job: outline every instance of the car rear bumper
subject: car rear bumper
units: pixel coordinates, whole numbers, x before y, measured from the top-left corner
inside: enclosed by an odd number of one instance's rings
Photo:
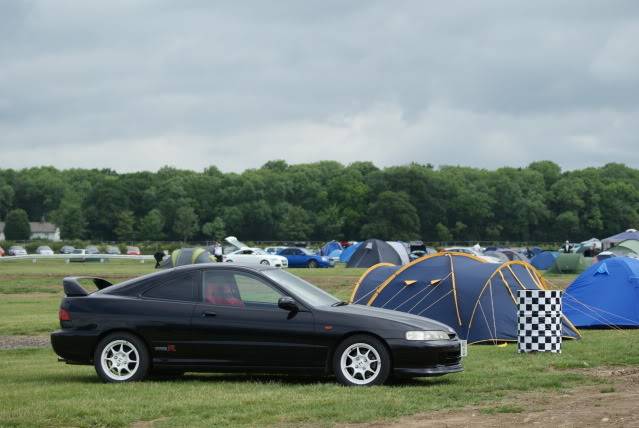
[[[98,341],[98,333],[94,331],[92,332],[72,330],[59,330],[51,333],[51,343],[54,351],[59,357],[67,362],[90,364],[93,357],[93,352]]]
[[[393,357],[394,367],[394,373],[401,376],[436,376],[463,371],[461,360],[461,346],[459,340],[425,341],[410,341],[403,339],[386,339]]]

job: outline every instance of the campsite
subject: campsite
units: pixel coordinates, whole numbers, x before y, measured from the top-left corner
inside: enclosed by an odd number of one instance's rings
[[[128,385],[100,385],[91,367],[66,365],[56,362],[45,335],[57,327],[56,315],[61,295],[61,278],[70,275],[95,275],[118,281],[153,271],[153,264],[114,259],[108,263],[65,264],[55,260],[39,260],[37,264],[26,260],[2,264],[0,330],[2,351],[0,400],[4,403],[0,417],[7,425],[140,426],[148,422],[155,426],[233,426],[365,423],[376,421],[393,425],[437,426],[443,420],[460,418],[490,427],[499,419],[547,423],[551,420],[580,420],[594,425],[606,418],[622,425],[636,420],[625,396],[636,375],[631,367],[639,365],[636,330],[581,330],[582,340],[564,341],[562,354],[518,354],[514,343],[503,346],[472,345],[464,362],[465,373],[438,378],[427,378],[368,389],[342,388],[327,378],[289,375],[189,374],[180,379],[157,380]],[[289,269],[294,273],[345,300],[350,298],[357,283],[369,268],[348,268],[342,265],[332,269]],[[576,279],[576,274],[547,273],[545,277],[553,287],[563,289]],[[570,413],[554,404],[560,398],[572,404]],[[584,413],[593,403],[602,403],[603,408]],[[461,254],[459,260],[488,265]],[[425,261],[446,261],[448,256],[436,256]],[[7,337],[22,338],[12,346]],[[457,269],[458,281],[462,281],[461,264]],[[364,399],[370,406],[354,405]],[[518,271],[523,279],[529,271]],[[449,264],[439,263],[444,271]],[[118,399],[124,392],[126,400]]]

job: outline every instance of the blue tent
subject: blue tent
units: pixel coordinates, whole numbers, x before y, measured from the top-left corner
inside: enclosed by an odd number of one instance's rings
[[[627,257],[613,257],[593,265],[579,276],[565,291],[563,301],[563,311],[576,326],[583,327],[608,327],[615,326],[634,327],[639,326],[639,260]]]
[[[320,255],[323,256],[329,256],[333,251],[337,250],[341,250],[343,249],[340,243],[336,241],[331,241],[326,244],[320,249]]]
[[[538,254],[531,259],[530,262],[536,269],[545,270],[549,269],[554,263],[556,259],[559,255],[559,252],[549,251],[545,251]]]
[[[343,251],[344,250],[338,249],[334,249],[336,250],[331,251],[329,255],[328,253],[328,257],[332,259],[339,259]]]
[[[543,289],[543,280],[529,264],[519,261],[512,261],[502,264],[487,263],[482,259],[462,253],[439,253],[423,257],[403,266],[392,266],[388,264],[380,264],[372,267],[358,280],[351,297],[351,303],[368,305],[420,315],[442,322],[454,328],[460,337],[472,343],[511,341],[517,341],[517,311],[515,301],[519,289]],[[578,337],[578,332],[568,321],[564,320],[564,337]]]
[[[352,255],[359,247],[362,243],[363,242],[358,242],[345,248],[340,256],[340,262],[344,263],[348,263]]]

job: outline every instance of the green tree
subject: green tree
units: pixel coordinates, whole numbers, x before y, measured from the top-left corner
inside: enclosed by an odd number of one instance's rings
[[[368,213],[368,218],[373,220],[362,227],[361,234],[362,238],[370,238],[374,237],[386,240],[401,240],[408,241],[419,237],[420,225],[419,217],[416,209],[410,202],[408,195],[403,192],[398,192],[386,191],[379,194],[376,201],[369,206]]]
[[[216,217],[212,222],[205,223],[202,227],[202,233],[206,236],[214,239],[218,241],[222,241],[226,234],[224,221],[220,217]]]
[[[56,211],[54,216],[56,224],[60,227],[61,237],[64,239],[82,239],[85,237],[86,233],[87,222],[84,216],[84,212],[79,204],[70,204]]]
[[[165,236],[163,232],[164,224],[165,224],[164,219],[159,209],[151,209],[141,220],[139,226],[139,234],[141,239],[155,241],[163,240]]]
[[[453,237],[447,226],[441,223],[437,223],[435,227],[435,231],[437,239],[442,242],[447,242],[452,241]]]
[[[4,233],[7,240],[26,240],[30,239],[31,231],[28,216],[25,210],[21,209],[16,209],[9,212],[6,217]]]
[[[279,227],[278,238],[284,240],[304,240],[308,239],[313,227],[310,223],[310,217],[307,211],[300,207],[289,204],[284,204],[283,211],[283,215]]]
[[[118,213],[116,217],[117,223],[114,232],[118,240],[123,241],[130,241],[135,238],[134,233],[135,221],[135,217],[132,211],[126,210]]]
[[[193,208],[189,206],[184,206],[177,209],[175,216],[175,220],[173,224],[173,232],[174,232],[185,241],[194,236],[199,230],[199,219]]]

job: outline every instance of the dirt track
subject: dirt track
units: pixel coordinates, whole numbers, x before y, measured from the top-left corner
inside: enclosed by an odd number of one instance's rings
[[[46,347],[50,346],[50,339],[48,335],[32,336],[11,335],[9,336],[0,336],[0,350],[14,349],[27,348],[31,348]]]
[[[467,408],[456,410],[434,412],[404,417],[392,422],[386,422],[348,425],[348,427],[384,428],[417,427],[442,428],[463,427],[505,427],[520,426],[553,427],[639,427],[639,368],[615,369],[600,368],[595,370],[589,370],[588,374],[609,380],[612,384],[572,389],[567,394],[547,393],[523,393],[519,398],[501,402],[497,405]],[[508,411],[512,413],[497,413],[500,409]]]

